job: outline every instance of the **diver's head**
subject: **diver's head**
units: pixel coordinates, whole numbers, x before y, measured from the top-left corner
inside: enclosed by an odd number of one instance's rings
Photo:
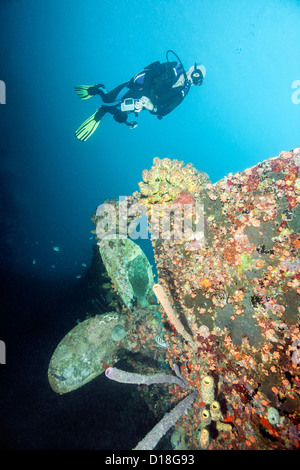
[[[190,68],[187,73],[187,76],[190,81],[192,85],[201,86],[203,81],[204,76],[205,78],[206,72],[205,67],[202,65],[197,65],[195,62],[195,65],[191,67]]]

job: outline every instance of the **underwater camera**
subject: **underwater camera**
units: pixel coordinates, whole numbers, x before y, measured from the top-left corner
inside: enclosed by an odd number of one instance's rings
[[[134,111],[135,105],[135,100],[132,98],[126,98],[121,104],[121,111],[125,111],[126,112],[130,111]]]

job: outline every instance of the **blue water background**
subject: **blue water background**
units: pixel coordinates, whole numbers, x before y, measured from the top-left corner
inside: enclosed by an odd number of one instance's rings
[[[137,190],[143,168],[150,168],[155,156],[181,159],[206,172],[214,183],[231,172],[236,172],[299,145],[300,107],[292,102],[292,83],[300,77],[300,14],[299,1],[285,0],[252,1],[186,0],[140,1],[54,0],[50,2],[30,0],[1,3],[0,32],[1,36],[0,77],[6,84],[7,104],[0,107],[2,166],[5,172],[5,184],[11,197],[4,209],[11,220],[9,224],[11,249],[10,260],[16,270],[30,275],[57,280],[73,278],[85,272],[82,263],[89,264],[93,240],[89,240],[93,227],[89,217],[104,199],[128,195]],[[108,90],[129,79],[145,66],[156,60],[164,61],[167,49],[174,49],[187,69],[195,62],[205,65],[207,73],[202,88],[193,87],[183,103],[161,121],[147,112],[140,113],[137,128],[133,130],[118,124],[108,114],[88,143],[81,143],[75,138],[74,131],[101,103],[99,97],[80,102],[72,86],[80,84],[104,83]]]

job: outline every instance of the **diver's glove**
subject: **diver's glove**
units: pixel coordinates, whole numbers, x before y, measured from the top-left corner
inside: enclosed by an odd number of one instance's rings
[[[135,103],[135,110],[136,112],[140,112],[143,108],[147,109],[151,111],[153,110],[154,106],[150,99],[145,96],[143,96],[140,100],[136,100]]]

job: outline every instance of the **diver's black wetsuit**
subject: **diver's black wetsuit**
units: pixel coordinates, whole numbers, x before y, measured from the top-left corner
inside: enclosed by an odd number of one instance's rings
[[[128,113],[121,111],[120,106],[120,102],[128,98],[133,98],[131,91],[128,87],[129,82],[125,82],[109,92],[104,89],[99,88],[97,92],[100,95],[103,102],[104,103],[99,110],[103,116],[107,112],[113,115],[114,119],[118,122],[123,123],[130,125],[127,121]]]
[[[161,63],[157,61],[146,68],[146,72],[144,78],[143,90],[145,95],[151,100],[154,106],[154,110],[150,112],[155,115],[160,119],[169,113],[181,103],[189,91],[191,84],[186,77],[182,85],[174,86],[182,74],[184,74],[184,70],[180,64],[176,62],[169,62]]]
[[[114,115],[115,120],[128,124],[126,121],[129,113],[120,109],[121,102],[128,98],[132,98],[137,100],[145,96],[150,99],[154,107],[150,112],[156,115],[160,119],[171,111],[181,103],[189,91],[191,83],[186,78],[183,84],[173,88],[179,78],[184,72],[182,66],[176,62],[169,62],[161,63],[157,61],[147,67],[132,78],[129,82],[125,82],[109,92],[104,89],[99,88],[96,93],[100,95],[104,104],[102,112],[108,112]]]

